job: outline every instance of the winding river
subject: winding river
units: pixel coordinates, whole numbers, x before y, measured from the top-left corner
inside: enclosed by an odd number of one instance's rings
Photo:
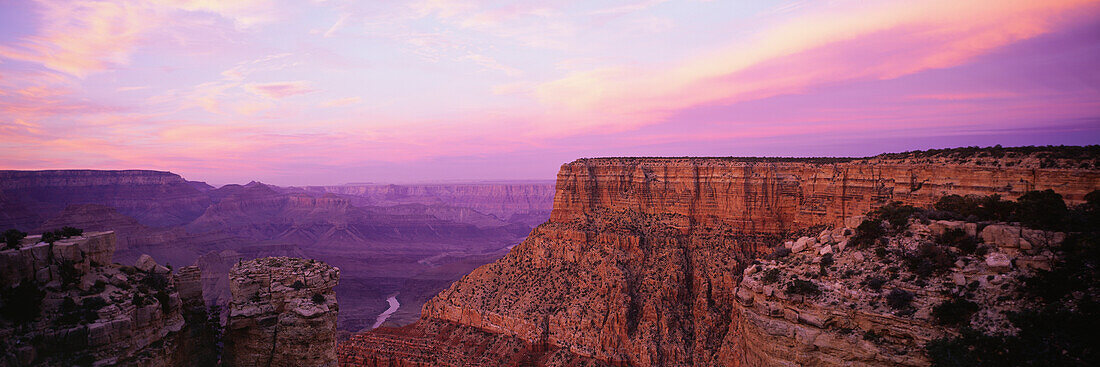
[[[390,306],[386,310],[377,317],[376,321],[371,328],[372,329],[378,328],[380,326],[395,312],[400,308],[400,304],[396,298],[396,295],[390,297],[386,300]]]

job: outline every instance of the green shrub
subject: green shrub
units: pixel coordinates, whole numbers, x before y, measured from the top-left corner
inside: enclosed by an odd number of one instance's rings
[[[879,220],[864,220],[856,229],[855,235],[851,238],[849,243],[857,248],[865,248],[874,246],[878,240],[886,234]]]
[[[980,241],[976,238],[967,234],[965,230],[959,229],[949,229],[941,235],[937,236],[936,242],[942,245],[954,247],[959,249],[962,254],[972,254],[975,252]]]
[[[767,270],[763,272],[763,276],[761,277],[761,281],[766,284],[774,284],[780,280],[780,270],[777,268],[773,268]]]
[[[869,213],[870,217],[879,219],[888,222],[892,227],[895,230],[903,229],[912,215],[918,211],[915,207],[895,201],[874,210]]]
[[[163,291],[167,289],[168,285],[168,280],[164,275],[155,273],[149,273],[141,280],[142,284],[155,291]]]
[[[84,230],[68,226],[66,226],[55,232],[59,235],[63,237],[66,238],[77,236],[81,236]]]
[[[27,235],[27,233],[20,231],[16,229],[9,229],[2,233],[5,246],[4,248],[18,248],[21,242]]]
[[[869,288],[875,291],[879,291],[882,287],[888,280],[887,278],[880,276],[876,275],[872,275],[864,279],[863,283]]]
[[[887,305],[894,309],[900,309],[905,308],[909,306],[914,297],[913,293],[900,289],[894,289],[889,292],[886,296]]]
[[[921,243],[915,251],[911,251],[905,254],[904,261],[910,271],[922,278],[941,273],[951,268],[956,260],[956,256],[951,252],[943,247],[932,243]]]
[[[796,279],[787,284],[786,294],[792,295],[815,296],[821,294],[821,291],[817,285],[811,281]]]
[[[321,305],[326,303],[326,299],[323,295],[319,293],[316,293],[312,296],[311,301],[316,304]]]
[[[957,297],[933,307],[932,314],[937,324],[951,326],[964,326],[968,324],[971,317],[975,313],[980,309],[978,304],[964,298]]]
[[[1062,230],[1069,211],[1062,197],[1062,196],[1050,189],[1042,191],[1030,191],[1021,196],[1017,201],[1015,217],[1023,226],[1034,228],[1048,230]]]
[[[290,287],[296,290],[300,290],[305,287],[305,284],[300,280],[296,280]]]

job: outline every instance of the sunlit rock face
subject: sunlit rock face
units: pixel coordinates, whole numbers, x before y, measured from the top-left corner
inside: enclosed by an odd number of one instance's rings
[[[420,340],[449,340],[449,336],[423,324],[448,323],[487,332],[482,343],[465,343],[464,351],[479,356],[499,338],[519,338],[533,351],[555,350],[554,354],[641,366],[724,366],[847,361],[845,354],[799,356],[807,351],[787,350],[771,331],[798,342],[797,335],[769,329],[774,323],[748,308],[754,304],[736,298],[744,269],[764,251],[802,235],[817,235],[821,227],[843,228],[847,219],[894,201],[927,207],[946,194],[998,194],[1011,199],[1029,190],[1055,189],[1071,203],[1080,202],[1087,193],[1100,187],[1100,172],[1093,168],[1077,169],[1080,161],[1043,164],[1024,156],[1010,166],[1004,162],[964,161],[916,156],[866,159],[822,159],[628,158],[582,159],[561,166],[551,219],[535,229],[529,237],[499,261],[478,268],[425,304],[419,324],[396,331],[381,330],[351,338],[341,355],[360,356],[372,349],[386,358],[344,360],[349,365],[381,365],[410,359],[374,346],[414,335]],[[530,352],[536,364],[555,365],[542,359],[546,352]],[[775,349],[745,347],[755,341],[773,343]],[[418,354],[417,361],[440,361],[445,357]],[[801,251],[813,245],[803,240]],[[914,335],[930,335],[918,329]]]
[[[241,262],[230,270],[230,289],[232,301],[229,307],[229,317],[225,330],[225,348],[222,362],[229,366],[336,366],[336,320],[339,309],[333,289],[339,281],[339,269],[318,261],[284,257],[269,257]]]

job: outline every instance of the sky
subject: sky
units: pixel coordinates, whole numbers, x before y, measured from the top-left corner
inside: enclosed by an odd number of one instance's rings
[[[740,1],[704,0],[529,1],[161,0],[107,1],[73,0],[0,0],[0,169],[157,169],[216,184],[258,181],[284,185],[471,180],[553,179],[561,164],[587,156],[864,156],[887,152],[975,145],[1100,144],[1100,1],[1072,0]]]

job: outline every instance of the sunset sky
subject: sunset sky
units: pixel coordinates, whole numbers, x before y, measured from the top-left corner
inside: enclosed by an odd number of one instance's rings
[[[700,0],[540,1],[142,0],[138,1],[0,0],[0,169],[158,169],[217,184],[256,180],[283,185],[500,179],[552,179],[560,164],[584,156],[846,156],[970,145],[1100,144],[1100,1],[1055,0],[843,1],[744,1]]]

